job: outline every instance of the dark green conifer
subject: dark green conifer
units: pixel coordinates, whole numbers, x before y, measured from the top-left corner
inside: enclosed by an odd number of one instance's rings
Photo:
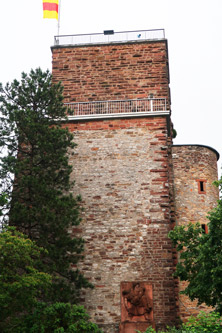
[[[90,286],[87,281],[78,270],[73,268],[82,257],[83,245],[83,240],[70,233],[71,227],[80,223],[80,198],[72,196],[71,191],[73,184],[70,180],[72,168],[68,160],[68,152],[74,148],[73,135],[62,125],[66,119],[66,109],[63,103],[63,89],[61,84],[53,84],[51,75],[48,71],[44,72],[40,69],[35,69],[28,74],[22,73],[21,83],[16,80],[4,87],[0,85],[0,148],[4,150],[4,155],[1,159],[0,171],[1,185],[1,192],[7,194],[9,201],[9,224],[14,226],[20,231],[28,235],[31,240],[35,240],[38,246],[44,247],[49,254],[43,260],[45,270],[55,277],[53,294],[57,301],[75,301],[80,288]]]

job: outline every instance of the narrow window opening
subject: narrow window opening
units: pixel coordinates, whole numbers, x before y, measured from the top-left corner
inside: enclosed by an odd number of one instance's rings
[[[198,193],[201,194],[206,194],[206,180],[202,179],[198,179],[196,180],[198,184]]]
[[[206,233],[206,226],[207,225],[203,224],[201,226],[204,233]]]
[[[201,224],[202,229],[204,234],[207,234],[208,232],[208,226],[205,224]]]
[[[200,191],[203,192],[204,192],[204,182],[202,181],[200,181]]]

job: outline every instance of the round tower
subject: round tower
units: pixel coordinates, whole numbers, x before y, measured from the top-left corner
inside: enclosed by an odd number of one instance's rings
[[[218,189],[211,183],[218,179],[217,162],[219,155],[217,151],[210,147],[201,145],[174,145],[172,150],[173,156],[174,189],[175,199],[176,225],[182,225],[191,222],[199,222],[202,224],[208,223],[207,214],[217,203],[218,197]]]
[[[218,179],[217,160],[218,162],[219,156],[217,151],[210,147],[202,145],[175,145],[172,147],[173,167],[174,195],[175,219],[176,225],[186,225],[190,222],[194,223],[199,222],[202,226],[203,230],[207,233],[208,229],[207,225],[208,221],[207,216],[208,212],[216,206],[219,198],[217,187],[213,185],[213,182]],[[191,315],[196,314],[201,310],[207,311],[210,309],[204,306],[198,307],[196,302],[191,302],[188,297],[180,294],[180,314],[183,319]],[[180,282],[179,289],[182,290],[185,288],[185,282]]]

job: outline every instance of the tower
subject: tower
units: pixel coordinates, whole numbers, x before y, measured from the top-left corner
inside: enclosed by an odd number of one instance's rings
[[[74,167],[73,178],[76,182],[74,192],[82,196],[84,210],[80,227],[70,232],[79,233],[85,240],[85,257],[79,268],[95,287],[93,290],[85,290],[82,295],[82,302],[86,307],[92,319],[108,333],[120,332],[131,333],[137,329],[143,331],[150,325],[158,329],[174,324],[179,314],[178,299],[178,282],[173,277],[176,256],[168,235],[175,223],[174,211],[174,168],[177,159],[172,159],[172,130],[170,105],[169,72],[167,45],[163,30],[142,31],[117,33],[110,31],[100,34],[65,36],[56,37],[56,42],[52,49],[52,74],[55,81],[61,81],[64,86],[65,104],[74,111],[66,126],[73,132],[77,147],[70,159]],[[177,148],[173,147],[175,156]]]
[[[199,145],[173,145],[172,150],[173,163],[174,195],[175,221],[176,225],[186,225],[190,222],[192,223],[199,222],[206,234],[208,231],[208,221],[207,216],[209,211],[213,209],[217,204],[217,200],[219,199],[218,190],[212,183],[218,178],[217,161],[219,159],[219,155],[217,151],[209,146]],[[213,310],[201,304],[201,308],[197,306],[197,301],[191,302],[188,297],[184,295],[180,295],[179,302],[180,316],[183,320],[192,315],[197,315],[200,310],[208,312]],[[179,289],[182,290],[186,287],[186,282],[180,282]]]

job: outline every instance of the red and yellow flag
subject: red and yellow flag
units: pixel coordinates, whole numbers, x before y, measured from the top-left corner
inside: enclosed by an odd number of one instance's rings
[[[58,20],[58,12],[59,0],[43,0],[43,18],[56,19]]]

